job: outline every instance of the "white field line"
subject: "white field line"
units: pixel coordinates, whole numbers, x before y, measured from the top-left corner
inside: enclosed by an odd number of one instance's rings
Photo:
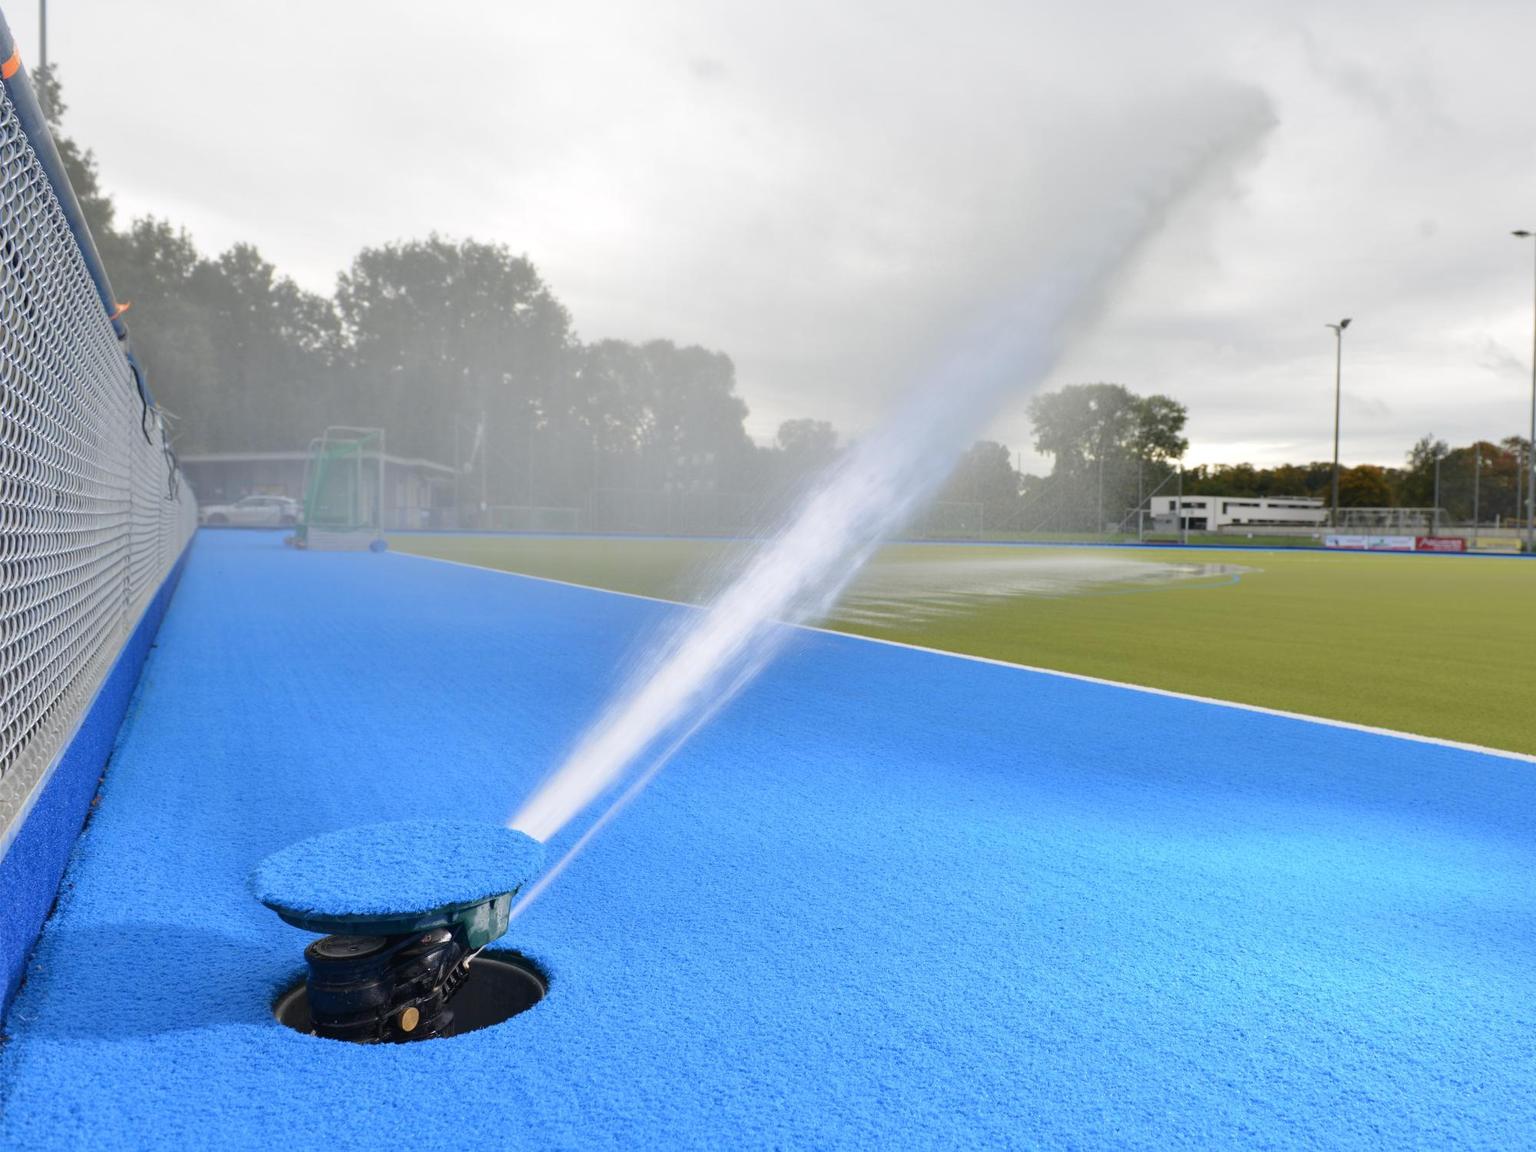
[[[955,659],[1026,671],[1037,674],[1320,725],[1536,764],[1536,755],[1464,742],[1176,691],[940,649],[809,625],[788,625],[802,630]],[[546,577],[531,575],[488,566],[392,550],[388,554],[501,574],[506,576],[558,585],[598,593],[699,610],[703,606]]]

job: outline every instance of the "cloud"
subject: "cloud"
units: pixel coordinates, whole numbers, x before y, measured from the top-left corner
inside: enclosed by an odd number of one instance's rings
[[[57,5],[50,42],[68,91],[71,130],[97,152],[106,181],[127,213],[155,212],[185,223],[208,249],[247,239],[307,285],[324,291],[359,246],[437,230],[503,241],[537,261],[587,337],[670,337],[726,349],[736,362],[758,436],[793,415],[833,419],[846,434],[862,433],[990,300],[1049,267],[1048,253],[1092,238],[1124,189],[1124,153],[1179,134],[1148,114],[1197,82],[1225,78],[1266,91],[1279,123],[1260,154],[1211,178],[1169,218],[1049,383],[1104,379],[1175,396],[1191,408],[1192,460],[1320,458],[1331,453],[1332,347],[1324,322],[1355,314],[1346,349],[1347,456],[1393,463],[1426,428],[1456,442],[1523,428],[1532,267],[1507,230],[1535,226],[1527,190],[1536,183],[1536,74],[1526,66],[1536,7],[1489,4],[1476,14],[1438,5],[1197,0],[1182,4],[998,2],[729,5],[661,0],[641,6],[574,0],[559,6],[279,0],[259,7],[145,0],[127,22],[104,0]],[[1015,448],[1028,448],[1023,387],[992,429]],[[12,13],[23,47],[36,42],[32,11]]]
[[[1490,337],[1484,339],[1475,361],[1479,368],[1502,377],[1522,379],[1528,375],[1530,370],[1529,362],[1524,360],[1494,339]]]

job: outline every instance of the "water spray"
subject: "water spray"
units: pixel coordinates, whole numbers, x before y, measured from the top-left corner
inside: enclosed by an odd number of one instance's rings
[[[941,486],[957,457],[1008,397],[1038,384],[1054,365],[1065,342],[1091,320],[1109,286],[1146,239],[1158,231],[1167,212],[1213,167],[1224,166],[1274,124],[1267,104],[1254,93],[1228,91],[1220,105],[1202,99],[1200,111],[1217,119],[1197,138],[1159,152],[1115,218],[1098,220],[1083,241],[1057,252],[1051,275],[1038,276],[1030,289],[991,309],[886,423],[847,452],[774,537],[759,548],[736,578],[701,612],[689,612],[640,664],[629,681],[565,760],[509,819],[509,826],[547,842],[588,806],[609,795],[609,808],[551,871],[556,875],[618,808],[629,802],[677,747],[677,742],[626,790],[619,786],[669,734],[692,733],[752,680],[776,655],[789,626],[824,616],[870,556]]]

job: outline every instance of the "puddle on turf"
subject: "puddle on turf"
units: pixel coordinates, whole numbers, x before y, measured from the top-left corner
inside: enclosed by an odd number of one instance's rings
[[[893,561],[871,565],[840,602],[834,618],[851,623],[880,624],[898,620],[911,622],[968,614],[994,601],[1023,597],[1051,598],[1151,591],[1180,587],[1215,586],[1230,583],[1256,569],[1236,564],[1155,561],[1098,556],[1023,555],[1015,556]]]

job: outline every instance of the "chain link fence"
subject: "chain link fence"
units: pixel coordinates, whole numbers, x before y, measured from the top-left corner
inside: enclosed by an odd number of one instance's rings
[[[165,424],[124,348],[123,330],[103,307],[105,277],[79,238],[77,210],[22,73],[19,84],[12,69],[0,91],[0,851],[1,855],[135,624],[177,559],[196,524],[196,506],[175,465]]]

